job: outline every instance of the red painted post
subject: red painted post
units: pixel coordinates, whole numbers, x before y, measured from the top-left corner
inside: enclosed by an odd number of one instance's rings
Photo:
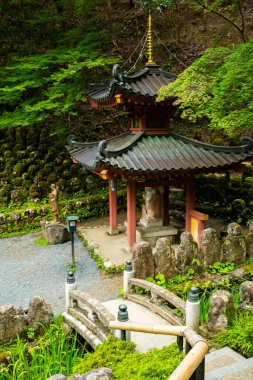
[[[192,231],[191,230],[191,220],[190,211],[194,209],[195,205],[195,183],[193,179],[189,179],[186,184],[186,202],[185,221],[185,230],[188,232]]]
[[[127,229],[128,247],[132,247],[136,241],[136,183],[133,179],[128,179],[127,186]]]
[[[117,228],[117,179],[110,176],[109,179],[109,234],[112,235],[118,234],[119,232]]]

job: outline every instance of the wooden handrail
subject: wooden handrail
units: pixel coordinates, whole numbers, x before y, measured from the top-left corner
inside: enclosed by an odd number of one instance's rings
[[[187,326],[173,326],[153,325],[130,323],[124,322],[112,321],[108,324],[110,329],[126,330],[130,331],[141,332],[156,334],[172,335],[179,336],[184,336],[192,347],[192,348],[180,364],[171,375],[168,380],[188,380],[197,368],[204,358],[208,351],[208,343],[203,337],[198,334],[191,328]]]

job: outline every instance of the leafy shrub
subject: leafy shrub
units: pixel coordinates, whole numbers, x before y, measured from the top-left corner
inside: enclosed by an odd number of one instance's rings
[[[175,343],[162,349],[154,349],[147,353],[143,354],[134,351],[135,345],[131,343],[120,340],[116,340],[113,336],[109,336],[106,341],[97,347],[94,353],[87,353],[84,358],[80,360],[80,363],[74,367],[74,372],[83,373],[90,371],[90,370],[104,366],[112,368],[115,379],[126,380],[159,380],[168,379],[168,377],[179,364],[185,355],[180,351]]]

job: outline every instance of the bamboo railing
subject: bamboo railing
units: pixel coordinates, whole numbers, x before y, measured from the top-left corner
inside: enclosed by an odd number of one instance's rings
[[[168,326],[140,324],[114,321],[112,321],[108,324],[110,329],[124,330],[147,333],[158,334],[171,335],[181,337],[185,337],[188,344],[192,347],[189,351],[186,356],[180,364],[175,370],[169,378],[169,380],[188,380],[195,373],[193,379],[200,380],[204,379],[204,373],[203,366],[201,366],[204,362],[205,355],[208,353],[208,344],[206,340],[201,336],[195,332],[192,328],[185,326]]]

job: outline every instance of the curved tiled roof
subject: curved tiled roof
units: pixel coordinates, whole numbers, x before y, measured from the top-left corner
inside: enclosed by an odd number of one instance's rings
[[[253,155],[253,141],[250,139],[246,139],[243,146],[229,147],[216,146],[199,142],[174,133],[167,135],[145,135],[142,131],[137,134],[126,133],[111,139],[89,144],[89,143],[79,144],[73,141],[67,148],[73,159],[82,164],[89,169],[98,170],[103,167],[110,168],[127,173],[156,173],[161,174],[168,173],[184,173],[213,172],[224,168],[228,168],[245,160]]]
[[[168,72],[163,70],[158,66],[154,65],[150,66],[147,66],[142,70],[132,75],[128,75],[120,74],[119,69],[119,65],[114,65],[113,72],[114,78],[109,85],[94,88],[94,89],[88,92],[90,99],[98,103],[106,102],[110,100],[118,93],[126,93],[134,95],[139,97],[152,99],[156,97],[160,88],[175,80],[176,76]]]

